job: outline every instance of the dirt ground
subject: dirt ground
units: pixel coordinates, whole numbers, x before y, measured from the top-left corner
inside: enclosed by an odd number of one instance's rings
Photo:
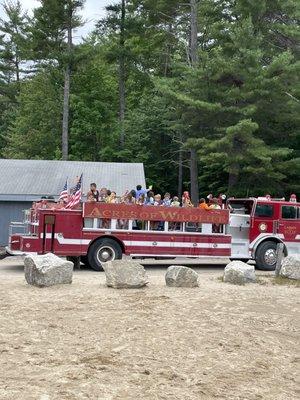
[[[105,287],[105,274],[86,270],[75,271],[73,284],[40,289],[25,284],[21,259],[8,258],[0,261],[0,400],[28,399],[51,400],[104,399],[108,400],[126,399],[139,400],[172,399],[291,400],[300,398],[299,381],[299,313],[300,289],[292,286],[273,285],[269,274],[263,273],[262,282],[240,287],[220,282],[222,267],[196,268],[200,275],[200,288],[191,289],[167,288],[164,282],[165,267],[147,267],[150,283],[148,288],[137,290],[116,290]]]

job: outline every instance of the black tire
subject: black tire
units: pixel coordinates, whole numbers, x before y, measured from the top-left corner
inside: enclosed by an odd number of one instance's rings
[[[78,268],[79,270],[80,266],[80,257],[76,256],[68,256],[65,258],[69,261],[73,262],[74,266],[74,268]]]
[[[88,256],[86,255],[87,256],[82,256],[81,255],[80,260],[86,267],[91,268],[91,267],[88,260]]]
[[[256,264],[256,268],[260,270],[268,271],[272,271],[275,270],[277,257],[276,256],[277,243],[273,241],[266,241],[259,245],[259,246],[256,252],[255,258]]]
[[[87,256],[89,264],[92,269],[96,271],[101,271],[103,270],[101,262],[111,261],[115,259],[122,259],[122,250],[119,244],[115,240],[107,238],[103,238],[105,239],[100,239],[94,242],[90,247],[88,251],[88,255]]]

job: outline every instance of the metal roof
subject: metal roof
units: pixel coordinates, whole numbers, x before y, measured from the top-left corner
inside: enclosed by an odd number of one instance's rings
[[[118,196],[122,194],[127,190],[135,188],[139,183],[145,188],[145,178],[143,164],[139,163],[88,162],[82,161],[35,160],[0,159],[0,200],[13,201],[31,201],[42,196],[47,195],[57,196],[62,190],[68,176],[69,182],[69,186],[74,186],[76,178],[83,173],[83,192],[87,193],[90,182],[95,182],[98,188],[105,187],[116,192]]]

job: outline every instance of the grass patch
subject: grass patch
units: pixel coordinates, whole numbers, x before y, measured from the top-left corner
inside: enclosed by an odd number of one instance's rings
[[[279,277],[274,277],[271,281],[272,284],[275,285],[280,285],[293,286],[299,288],[300,288],[300,281],[298,280],[289,279],[284,277],[278,276]]]
[[[297,288],[300,288],[300,281],[298,280],[289,279],[281,276],[275,277],[270,275],[264,274],[266,275],[262,275],[256,276],[256,283],[260,285],[265,286],[271,283],[273,285],[278,285],[293,286]],[[215,279],[220,282],[224,282],[223,277],[224,276],[220,276]]]
[[[256,282],[254,282],[260,285],[266,285],[268,284],[268,280],[264,279],[263,279],[260,277],[256,277]],[[224,282],[223,276],[220,276],[215,279],[219,280],[217,281]],[[242,286],[246,284],[244,284],[239,285]],[[270,277],[269,275],[268,277]]]
[[[256,277],[256,283],[260,285],[266,285],[268,284],[268,280],[260,278],[262,277],[260,276],[258,277]]]

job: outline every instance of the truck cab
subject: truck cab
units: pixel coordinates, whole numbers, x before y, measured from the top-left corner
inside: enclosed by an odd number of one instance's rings
[[[274,270],[277,258],[276,251],[278,243],[284,243],[284,255],[300,254],[300,203],[281,200],[272,199],[265,197],[260,198],[238,199],[230,199],[227,204],[230,211],[230,220],[228,228],[228,233],[232,235],[232,258],[245,260],[250,259],[255,259],[257,267],[266,270]]]

